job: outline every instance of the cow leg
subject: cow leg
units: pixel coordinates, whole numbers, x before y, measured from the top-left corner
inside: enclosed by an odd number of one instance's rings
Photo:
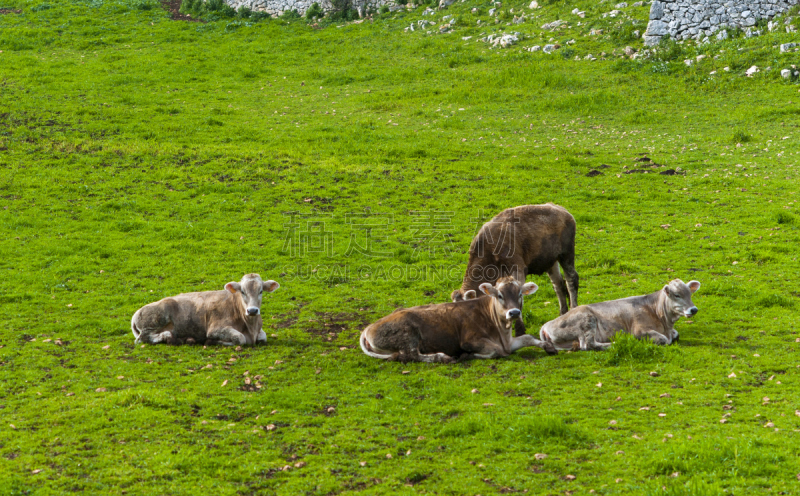
[[[483,340],[475,344],[465,343],[461,343],[461,348],[467,352],[459,356],[458,361],[461,362],[476,359],[486,359],[506,357],[509,353],[505,351],[500,344],[490,340]]]
[[[679,340],[679,334],[677,330],[672,329],[672,343],[678,342]]]
[[[561,315],[565,314],[569,309],[567,302],[565,284],[560,272],[558,261],[548,270],[548,273],[559,302],[560,312]]]
[[[548,322],[541,327],[540,336],[559,350],[579,350],[598,349],[592,347],[596,341],[595,337],[598,330],[598,319],[588,307],[579,307],[552,321]]]
[[[670,339],[662,334],[652,330],[644,330],[633,334],[639,339],[648,338],[656,344],[661,345],[667,345],[671,343]]]
[[[140,336],[140,338],[135,342],[139,343],[140,342],[150,344],[157,344],[161,343],[170,344],[178,344],[174,338],[173,333],[169,331],[163,331],[158,333],[147,333],[143,332]]]
[[[570,298],[570,308],[577,308],[578,304],[579,277],[574,265],[574,253],[570,254],[571,255],[561,257],[559,263],[564,271]]]
[[[231,327],[222,327],[209,331],[207,337],[207,344],[220,344],[227,346],[243,345],[247,344],[247,339],[242,333]]]
[[[452,363],[456,361],[456,359],[444,353],[440,353],[422,354],[418,353],[415,361],[433,363]]]
[[[526,328],[522,318],[517,318],[514,323],[515,337],[526,335]]]
[[[547,341],[543,341],[536,338],[532,335],[525,335],[512,338],[511,343],[511,351],[512,353],[522,348],[527,347],[536,346],[541,348],[550,355],[554,355],[558,353],[553,344]]]
[[[140,309],[132,316],[131,328],[135,338],[135,344],[145,343],[150,344],[156,344],[160,343],[175,344],[174,333],[174,326],[167,311],[159,305],[150,304]]]
[[[260,330],[258,335],[256,339],[256,343],[266,343],[267,341],[267,336],[264,330],[262,330],[264,329]]]

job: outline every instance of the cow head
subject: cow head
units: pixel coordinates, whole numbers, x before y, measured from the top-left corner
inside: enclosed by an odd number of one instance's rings
[[[262,281],[259,274],[246,274],[240,282],[230,282],[225,285],[225,289],[233,294],[240,297],[248,317],[259,316],[263,292],[273,292],[281,286],[274,280]]]
[[[465,301],[477,298],[477,294],[475,290],[469,290],[465,291],[461,289],[457,289],[452,292],[451,296],[451,300],[454,302]]]
[[[492,298],[495,312],[505,320],[507,327],[513,321],[521,317],[521,310],[524,296],[535,293],[539,288],[535,283],[531,282],[521,285],[512,277],[507,276],[501,278],[493,285],[488,283],[484,283],[480,285],[479,289],[484,293]]]
[[[665,304],[668,311],[677,318],[684,316],[688,318],[693,316],[699,311],[692,301],[692,294],[698,290],[701,284],[695,280],[685,283],[679,279],[675,279],[668,284],[664,286],[662,290],[666,297]]]

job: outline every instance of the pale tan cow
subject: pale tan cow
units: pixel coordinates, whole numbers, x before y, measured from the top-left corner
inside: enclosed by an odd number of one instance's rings
[[[558,349],[603,350],[611,346],[610,339],[618,332],[627,332],[640,339],[648,338],[657,344],[669,345],[678,339],[678,332],[672,327],[682,317],[692,317],[699,311],[692,301],[692,294],[700,288],[700,282],[692,280],[687,284],[676,278],[658,291],[648,295],[632,297],[580,306],[571,310],[566,314],[544,324],[539,332],[541,340],[552,344]]]
[[[132,318],[131,328],[137,343],[204,344],[242,345],[266,341],[266,334],[262,329],[262,319],[260,312],[263,291],[272,292],[281,286],[273,280],[263,281],[258,274],[247,274],[238,282],[227,282],[224,290],[188,293],[181,294],[148,304],[136,311]]]

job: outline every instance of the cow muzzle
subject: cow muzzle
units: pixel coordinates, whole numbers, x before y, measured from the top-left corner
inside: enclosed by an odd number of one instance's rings
[[[513,308],[515,309],[511,309],[506,312],[506,316],[507,320],[511,320],[519,318],[521,316],[521,312],[519,309]]]
[[[687,317],[691,317],[697,314],[698,310],[698,308],[693,306],[694,307],[688,308],[690,309],[685,310],[685,316]]]
[[[249,316],[255,316],[260,314],[260,309],[256,307],[250,307],[246,309],[248,317]]]

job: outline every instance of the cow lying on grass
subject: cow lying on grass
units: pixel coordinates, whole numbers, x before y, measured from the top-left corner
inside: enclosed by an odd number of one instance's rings
[[[273,280],[263,281],[258,274],[247,274],[238,282],[228,282],[223,290],[181,294],[148,304],[136,311],[132,318],[131,328],[137,343],[202,344],[243,345],[266,341],[266,334],[262,329],[262,319],[260,312],[263,291],[272,292],[279,288],[279,284]]]
[[[640,339],[647,338],[658,344],[668,345],[678,339],[678,332],[672,327],[682,316],[691,317],[699,311],[690,298],[700,287],[699,281],[691,281],[687,284],[676,278],[658,291],[651,294],[580,306],[557,318],[543,325],[540,331],[540,338],[561,350],[579,349],[584,350],[604,350],[610,346],[610,338],[619,331],[627,332]]]
[[[521,303],[524,295],[533,294],[538,288],[535,283],[520,284],[512,277],[503,277],[494,285],[484,282],[478,288],[489,297],[471,299],[459,302],[427,305],[398,310],[365,328],[360,337],[360,345],[365,354],[375,358],[405,362],[415,361],[448,363],[471,359],[504,357],[523,347],[539,346],[550,354],[557,353],[551,344],[543,342],[530,335],[512,337],[511,330],[513,323],[521,318]]]
[[[569,309],[564,281],[559,270],[559,264],[566,275],[571,308],[577,307],[579,277],[574,266],[576,223],[571,214],[561,206],[547,203],[543,205],[529,205],[506,209],[482,226],[470,245],[468,266],[460,289],[453,291],[451,298],[454,302],[469,299],[478,296],[477,290],[482,283],[494,283],[502,276],[512,276],[523,285],[528,274],[540,275],[546,272],[550,278],[559,301],[561,315],[565,314]],[[524,323],[520,318],[515,325],[515,334],[519,336],[525,333]]]

